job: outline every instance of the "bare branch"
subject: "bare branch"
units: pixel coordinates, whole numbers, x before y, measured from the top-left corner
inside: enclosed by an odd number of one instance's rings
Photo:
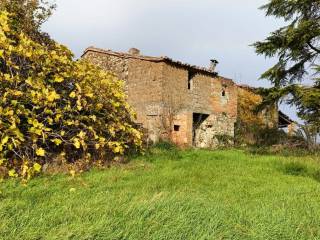
[[[313,50],[318,53],[320,53],[320,49],[319,49],[315,47],[309,42],[307,42],[308,46]]]

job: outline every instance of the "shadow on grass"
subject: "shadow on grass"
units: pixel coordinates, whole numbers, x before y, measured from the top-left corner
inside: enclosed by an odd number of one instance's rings
[[[147,149],[143,157],[145,159],[149,162],[152,162],[160,160],[165,160],[178,161],[182,159],[183,159],[183,151],[180,149],[175,145],[169,142],[162,141]]]
[[[295,161],[291,162],[282,162],[281,167],[281,171],[285,174],[289,175],[296,176],[308,177],[320,182],[320,166],[314,166],[306,163]]]
[[[247,157],[251,154],[256,155],[273,156],[279,156],[281,160],[277,161],[276,165],[279,171],[287,175],[307,177],[315,180],[320,183],[320,164],[319,153],[311,153],[304,149],[300,149],[277,152],[277,153],[270,151],[270,148],[232,148],[233,151],[237,150],[243,152],[243,158]],[[145,154],[132,156],[132,159],[142,158],[148,162],[153,162],[169,160],[172,161],[180,161],[186,158],[196,161],[200,157],[198,151],[193,149],[188,149],[182,150],[175,145],[169,142],[162,141],[145,150]],[[200,150],[202,154],[201,157],[206,157],[210,159],[226,161],[224,160],[233,159],[232,156],[227,156],[229,155],[219,153],[219,150],[212,151],[206,150]],[[311,157],[306,160],[306,157]]]
[[[271,146],[269,147],[265,146],[259,147],[255,146],[252,146],[244,148],[245,151],[247,151],[252,154],[259,155],[272,155],[272,156],[276,155],[286,157],[307,157],[305,156],[319,157],[320,159],[320,150],[317,150],[311,151],[305,148],[290,148],[279,146]]]

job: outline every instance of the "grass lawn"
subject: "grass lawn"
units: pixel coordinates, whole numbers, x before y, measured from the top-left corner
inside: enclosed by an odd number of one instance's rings
[[[137,239],[262,239],[320,239],[320,173],[316,157],[288,157],[251,155],[238,150],[215,151],[195,150],[182,151],[154,149],[152,154],[137,158],[127,165],[113,167],[107,170],[95,170],[73,178],[66,176],[45,176],[34,179],[26,187],[15,181],[4,182],[0,186],[0,239]]]

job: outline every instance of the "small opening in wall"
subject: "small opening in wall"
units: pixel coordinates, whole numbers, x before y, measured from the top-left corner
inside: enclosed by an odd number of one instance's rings
[[[179,130],[180,132],[180,125],[174,125],[174,131],[178,132]]]
[[[189,70],[188,73],[188,90],[192,90],[193,88],[193,79],[195,75],[195,73]]]
[[[191,81],[192,80],[188,79],[188,90],[191,90]]]
[[[225,97],[226,96],[226,92],[224,88],[222,91],[222,96]]]

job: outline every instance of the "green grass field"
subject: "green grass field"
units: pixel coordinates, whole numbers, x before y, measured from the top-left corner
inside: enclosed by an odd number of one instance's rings
[[[316,157],[288,157],[251,155],[238,150],[215,151],[193,150],[183,151],[154,149],[152,154],[137,158],[128,164],[121,166],[115,166],[106,170],[95,170],[73,178],[66,176],[43,176],[32,180],[26,187],[15,181],[4,182],[0,186],[0,239],[140,239],[269,239],[320,239],[320,166]]]

